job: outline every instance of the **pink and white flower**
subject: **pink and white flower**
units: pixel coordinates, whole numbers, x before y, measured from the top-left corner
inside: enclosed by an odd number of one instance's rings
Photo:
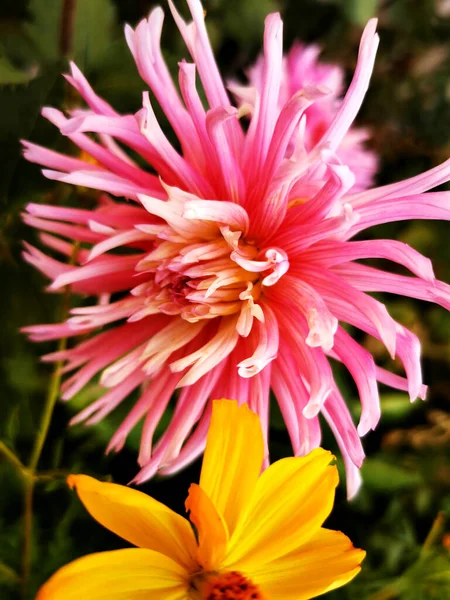
[[[317,44],[305,45],[297,41],[283,58],[281,69],[281,80],[278,98],[278,113],[295,93],[307,86],[322,86],[329,89],[329,93],[306,109],[305,114],[307,124],[302,134],[306,151],[312,150],[318,143],[331,124],[340,106],[344,88],[344,70],[338,65],[325,63],[318,60],[322,49]],[[370,139],[370,130],[363,128],[351,127],[341,141],[337,150],[337,155],[342,162],[347,165],[355,176],[355,181],[352,191],[362,190],[372,186],[378,166],[378,161],[376,153],[366,147],[366,141]],[[264,83],[264,56],[260,55],[255,64],[247,70],[249,85],[245,86],[233,81],[228,87],[237,99],[242,113],[252,113],[256,103],[256,96],[261,94]],[[291,154],[295,143],[296,132],[287,149],[287,156]]]
[[[42,114],[78,147],[97,161],[83,161],[25,142],[25,157],[46,167],[42,173],[51,179],[104,191],[96,210],[32,204],[27,207],[24,221],[40,230],[42,243],[64,258],[61,262],[29,246],[24,257],[51,279],[50,291],[70,289],[95,301],[75,310],[65,323],[25,328],[34,341],[83,336],[72,348],[45,356],[44,361],[65,360],[64,372],[74,372],[62,386],[63,399],[69,399],[98,375],[107,392],[72,420],[94,424],[112,412],[134,389],[140,396],[109,444],[109,450],[121,450],[132,427],[144,419],[136,482],[142,482],[157,472],[174,473],[203,452],[213,398],[227,397],[246,402],[260,417],[267,445],[270,389],[278,400],[296,455],[304,455],[321,443],[319,412],[325,417],[336,437],[347,468],[349,496],[357,492],[364,453],[359,437],[376,427],[381,414],[376,381],[410,393],[411,400],[426,395],[421,376],[419,339],[390,316],[385,306],[365,292],[397,293],[450,306],[450,286],[435,280],[430,261],[405,244],[392,240],[350,241],[358,232],[381,223],[410,219],[450,219],[450,192],[423,193],[450,179],[450,161],[407,181],[354,193],[355,176],[339,157],[339,149],[358,111],[368,86],[378,44],[375,19],[369,22],[362,37],[356,70],[348,92],[327,129],[311,148],[304,147],[308,125],[304,113],[329,92],[321,85],[303,87],[279,105],[282,84],[282,22],[278,13],[267,16],[261,81],[248,128],[242,128],[239,111],[231,104],[211,51],[200,0],[188,0],[194,22],[186,24],[170,3],[170,8],[194,62],[179,62],[179,92],[169,76],[159,45],[164,13],[158,7],[134,30],[127,26],[126,37],[140,73],[164,111],[178,139],[180,152],[170,144],[155,116],[149,95],[144,92],[143,107],[134,115],[121,115],[95,94],[75,64],[67,78],[90,108],[67,115],[47,107]],[[349,324],[381,341],[404,364],[405,378],[376,366],[372,355],[350,336],[342,324]],[[342,362],[355,380],[363,406],[357,429],[332,375],[329,358]],[[355,262],[372,257],[391,260],[409,269],[414,276],[396,275]],[[179,394],[169,427],[153,446],[154,431],[176,390]],[[139,153],[152,169],[145,170],[133,161],[123,148]],[[206,95],[208,107],[203,106],[195,84],[197,70]],[[80,243],[75,265],[65,262],[73,254],[75,241]]]

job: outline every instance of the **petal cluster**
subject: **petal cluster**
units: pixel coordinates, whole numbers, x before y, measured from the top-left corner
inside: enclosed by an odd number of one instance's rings
[[[149,94],[144,93],[141,107],[136,114],[121,115],[96,94],[75,64],[67,78],[89,107],[64,114],[50,107],[42,112],[79,150],[79,159],[24,142],[26,158],[45,166],[44,175],[58,181],[100,190],[98,204],[93,210],[33,204],[27,206],[24,221],[41,231],[41,240],[51,255],[27,245],[24,258],[51,279],[50,290],[57,292],[69,286],[72,292],[92,299],[74,310],[66,322],[25,328],[36,342],[70,336],[80,338],[67,350],[44,356],[45,361],[64,361],[67,377],[61,391],[68,400],[97,376],[106,392],[74,418],[73,422],[98,423],[136,389],[138,399],[110,441],[109,450],[121,450],[131,429],[143,419],[137,483],[159,472],[169,474],[183,467],[204,452],[213,397],[239,398],[260,416],[264,434],[265,466],[269,465],[268,448],[269,397],[273,391],[286,423],[295,455],[305,455],[321,444],[320,413],[336,437],[346,465],[349,496],[356,494],[364,453],[359,437],[376,427],[380,414],[377,382],[408,392],[412,400],[426,395],[421,375],[419,339],[390,316],[385,306],[366,292],[397,293],[450,307],[449,286],[435,279],[430,261],[407,245],[394,240],[352,240],[359,233],[378,224],[409,219],[450,219],[450,192],[424,193],[450,179],[450,161],[406,181],[362,191],[341,150],[368,87],[378,44],[375,19],[369,22],[362,36],[355,73],[344,99],[336,105],[320,137],[309,134],[309,112],[327,101],[330,92],[321,79],[286,92],[280,15],[268,15],[249,125],[241,123],[242,111],[232,105],[216,65],[206,31],[203,9],[199,0],[188,0],[193,21],[187,24],[170,4],[171,10],[193,62],[180,61],[178,87],[171,79],[159,45],[164,13],[158,7],[134,29],[126,27],[126,37],[138,69],[165,114],[179,143],[179,150],[171,144],[157,120]],[[405,378],[378,367],[370,353],[349,334],[347,324],[383,342],[392,358],[398,358],[404,367]],[[334,379],[329,360],[342,362],[354,380],[363,406],[357,428]],[[369,258],[388,259],[411,271],[411,277],[380,270],[357,262]],[[155,445],[154,432],[176,391],[177,399],[171,422]],[[198,72],[207,103],[201,101],[196,82]]]
[[[112,598],[116,600],[134,600],[153,593],[163,600],[208,600],[233,598],[239,600],[306,600],[345,584],[359,572],[365,552],[354,548],[346,535],[320,527],[332,508],[338,479],[336,467],[329,465],[333,458],[329,452],[317,448],[308,457],[288,458],[273,464],[260,476],[264,453],[263,436],[257,415],[235,401],[215,400],[199,485],[191,485],[186,503],[190,521],[195,527],[196,535],[187,520],[143,493],[116,484],[102,483],[84,475],[70,475],[69,484],[76,489],[81,500],[92,516],[103,525],[138,548],[95,554],[80,559],[61,569],[41,589],[36,600]]]
[[[311,105],[305,112],[307,125],[302,132],[304,145],[308,151],[315,147],[329,127],[341,103],[340,97],[344,92],[345,71],[338,65],[323,63],[318,59],[322,49],[316,44],[306,45],[296,41],[284,57],[281,67],[281,80],[278,98],[278,108],[280,112],[283,107],[297,91],[309,85],[320,86],[329,92],[325,97]],[[378,165],[377,155],[365,147],[365,143],[370,137],[370,131],[362,128],[351,127],[342,140],[337,151],[338,158],[350,168],[355,177],[354,191],[366,189],[372,185]],[[228,87],[238,100],[241,112],[252,113],[255,107],[257,94],[261,93],[264,82],[264,57],[262,54],[247,71],[249,85],[244,86],[234,81]],[[295,133],[286,152],[291,153],[296,141]]]

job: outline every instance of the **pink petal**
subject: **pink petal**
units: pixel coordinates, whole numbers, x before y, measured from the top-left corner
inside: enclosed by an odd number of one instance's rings
[[[374,430],[381,416],[381,412],[377,385],[376,370],[375,364],[372,355],[361,346],[341,327],[339,327],[336,336],[336,341],[332,352],[341,360],[350,372],[357,385],[362,405],[362,410],[360,422],[358,426],[358,434],[362,436],[366,434],[370,429]]]
[[[245,173],[249,185],[253,185],[260,176],[272,138],[278,114],[278,101],[281,79],[283,48],[282,42],[283,26],[279,13],[274,13],[267,16],[265,22],[264,45],[264,57],[261,93],[257,98],[255,110],[246,138],[246,142],[243,159],[246,166]]]
[[[184,154],[188,156],[191,162],[203,163],[203,157],[199,140],[193,125],[190,114],[183,106],[164,59],[160,48],[162,27],[164,18],[164,13],[160,7],[156,7],[151,11],[148,20],[144,19],[138,25],[135,31],[127,25],[125,29],[127,40],[141,76],[150,86],[182,145]]]
[[[434,274],[431,261],[406,244],[395,240],[383,240],[368,240],[352,242],[328,241],[318,244],[307,250],[301,255],[301,260],[308,261],[316,261],[325,267],[329,267],[360,259],[373,258],[381,258],[393,261],[404,266],[421,278],[430,283],[434,282]]]
[[[234,154],[227,131],[227,124],[236,119],[238,112],[234,107],[217,107],[208,111],[206,115],[206,126],[208,134],[218,159],[220,167],[221,175],[225,192],[224,197],[232,202],[237,203],[245,196],[245,185],[242,171],[238,161]]]
[[[99,114],[111,117],[117,116],[117,114],[112,107],[95,93],[82,73],[73,61],[70,61],[71,75],[65,75],[66,80],[75,88],[93,111]]]
[[[413,219],[450,220],[450,192],[431,192],[433,193],[420,194],[389,199],[383,199],[372,202],[356,208],[359,219],[352,227],[349,231],[349,235],[353,236],[357,233],[363,230],[373,226],[385,223],[401,221]]]
[[[361,39],[357,64],[352,81],[339,110],[333,120],[331,125],[318,144],[329,143],[332,150],[337,148],[353,122],[360,108],[367,90],[372,72],[379,41],[379,37],[376,33],[377,19],[371,19],[366,26]]]
[[[358,291],[355,287],[351,285],[341,276],[336,276],[335,272],[329,270],[325,270],[305,266],[301,268],[302,277],[314,288],[322,295],[332,311],[329,301],[335,298],[338,298],[346,303],[347,305],[363,315],[373,324],[383,341],[391,356],[394,357],[396,350],[396,326],[395,321],[389,315],[385,306],[371,297]],[[338,314],[334,313],[338,318]]]
[[[355,264],[347,264],[334,267],[333,271],[338,272],[340,276],[357,289],[367,291],[384,292],[391,293],[433,302],[442,306],[450,311],[450,286],[443,282],[436,280],[430,282],[415,278],[382,271],[365,265]]]

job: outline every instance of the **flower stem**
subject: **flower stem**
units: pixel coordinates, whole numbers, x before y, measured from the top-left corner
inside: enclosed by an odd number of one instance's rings
[[[423,557],[434,545],[438,540],[444,531],[445,519],[444,513],[440,512],[436,517],[428,534],[425,540],[421,550],[421,557]]]
[[[28,466],[29,470],[34,474],[38,464],[42,451],[48,432],[55,405],[58,398],[61,379],[61,374],[62,362],[58,361],[56,364],[51,379],[43,414],[36,439],[33,448],[31,457]],[[67,338],[60,339],[58,346],[58,352],[65,351],[67,344]],[[68,304],[65,297],[64,299],[64,305]]]
[[[63,361],[58,361],[55,365],[51,379],[38,432],[33,447],[30,459],[26,471],[30,477],[26,479],[24,501],[23,535],[22,566],[22,600],[26,600],[28,593],[28,582],[30,573],[31,559],[31,549],[33,521],[33,498],[34,486],[37,479],[36,475],[36,471],[45,441],[47,437],[55,405],[58,398],[61,380],[61,370],[63,365]],[[67,317],[70,305],[70,286],[67,286],[64,291],[61,308],[61,320],[64,321]],[[58,352],[64,351],[67,346],[67,338],[62,338],[58,344]],[[70,262],[72,265],[75,261],[78,250],[78,244],[75,244],[73,250]]]
[[[24,505],[23,528],[22,565],[21,590],[22,600],[26,600],[28,596],[28,588],[31,563],[32,536],[33,530],[33,496],[35,483],[37,479],[36,471],[48,433],[56,402],[58,398],[61,380],[62,361],[58,361],[55,365],[51,379],[37,435],[32,450],[30,459],[27,467],[23,467],[18,459],[14,461],[15,456],[9,456],[13,453],[3,451],[4,455],[18,467],[18,462],[22,468],[21,470],[25,475]],[[72,53],[77,5],[77,0],[63,0],[60,24],[59,47],[62,58],[70,57]],[[64,291],[61,307],[61,320],[66,320],[70,305],[70,286],[67,286]],[[67,348],[67,337],[59,340],[58,349],[59,353]],[[74,244],[70,263],[74,264],[78,250],[79,244]],[[70,92],[66,91],[66,95]]]
[[[0,440],[0,459],[3,457],[16,471],[23,479],[27,479],[29,474],[26,468],[19,459],[14,452],[10,449]]]
[[[399,598],[402,590],[402,584],[406,581],[408,576],[407,574],[413,570],[416,564],[420,562],[438,540],[444,531],[445,519],[444,515],[441,511],[437,516],[425,540],[421,550],[420,555],[416,563],[409,567],[403,575],[393,583],[389,584],[370,596],[368,600],[391,600],[397,598]]]
[[[25,483],[24,500],[23,535],[22,556],[22,572],[21,585],[22,599],[26,600],[28,593],[28,584],[30,571],[31,557],[32,528],[33,506],[33,499],[34,481],[32,477]]]
[[[370,596],[367,600],[392,600],[398,598],[400,593],[398,589],[392,584],[390,584]]]
[[[76,13],[77,0],[64,0],[61,17],[60,32],[59,44],[60,52],[63,57],[70,57],[72,53],[74,30],[74,25]]]
[[[26,600],[27,596],[31,559],[31,550],[33,515],[33,496],[35,480],[35,473],[49,429],[56,401],[58,397],[60,385],[62,363],[58,362],[55,366],[51,380],[41,421],[35,441],[28,467],[28,471],[31,476],[26,482],[25,487],[24,504],[23,538],[22,561],[22,599]],[[63,351],[67,345],[67,338],[62,338],[58,345],[58,351]],[[68,295],[66,291],[64,299],[64,308],[66,308]],[[67,312],[67,309],[62,311]]]
[[[55,469],[50,471],[41,471],[35,474],[35,479],[36,483],[41,482],[45,482],[58,480],[58,479],[62,480],[66,480],[71,473],[71,471],[59,470],[60,469]]]
[[[8,566],[1,561],[0,562],[0,578],[13,584],[18,584],[20,581],[20,579],[16,572]]]

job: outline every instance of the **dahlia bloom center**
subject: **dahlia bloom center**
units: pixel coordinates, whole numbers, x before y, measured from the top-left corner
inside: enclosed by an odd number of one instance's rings
[[[199,591],[201,600],[263,600],[260,590],[255,584],[241,573],[237,571],[231,571],[231,572],[208,574],[194,577],[192,583],[193,587]]]
[[[169,197],[167,202],[144,196],[139,197],[146,209],[153,215],[164,219],[166,224],[142,225],[136,228],[152,238],[152,250],[141,259],[136,266],[137,272],[148,276],[148,280],[133,289],[131,294],[142,299],[145,308],[140,307],[131,320],[135,320],[159,311],[168,315],[178,315],[190,323],[197,323],[206,319],[236,315],[236,330],[242,337],[247,337],[251,330],[254,318],[264,322],[264,313],[258,301],[265,287],[273,286],[289,269],[289,261],[286,252],[282,248],[260,246],[253,240],[247,238],[248,226],[248,215],[242,207],[229,202],[201,200],[177,189],[166,187]]]

